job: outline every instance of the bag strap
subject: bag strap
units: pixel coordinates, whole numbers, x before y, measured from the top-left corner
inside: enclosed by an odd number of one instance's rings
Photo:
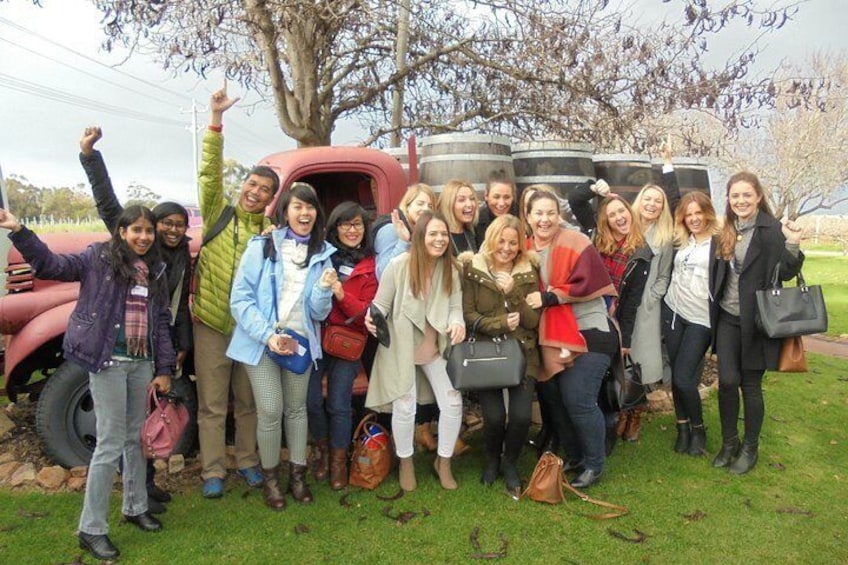
[[[222,232],[235,215],[235,207],[231,205],[226,205],[218,219],[203,239],[201,246],[202,247],[206,245]]]
[[[354,431],[352,441],[354,442],[361,436],[364,431],[364,428],[366,424],[372,421],[376,421],[376,414],[372,412],[367,414],[362,418]]]
[[[574,487],[563,477],[562,482],[562,486],[567,490],[575,495],[583,501],[613,510],[614,511],[593,515],[583,515],[586,517],[597,521],[611,519],[627,515],[629,511],[626,507],[607,502],[589,497],[588,495],[580,491]]]

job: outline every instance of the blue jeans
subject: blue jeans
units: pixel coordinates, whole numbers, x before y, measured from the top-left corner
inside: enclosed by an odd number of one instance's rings
[[[711,342],[711,331],[709,327],[690,322],[673,311],[666,303],[662,304],[662,320],[663,332],[672,367],[672,388],[675,411],[678,421],[688,420],[692,426],[703,426],[702,405],[698,389],[704,356]]]
[[[576,357],[574,365],[541,385],[543,389],[542,393],[549,403],[558,399],[561,404],[555,408],[549,404],[552,409],[552,418],[568,457],[574,460],[582,460],[584,467],[599,473],[603,471],[605,460],[605,418],[597,402],[601,384],[611,361],[609,354],[589,352]]]
[[[123,485],[122,514],[129,516],[134,516],[147,512],[146,462],[142,454],[140,439],[141,428],[146,416],[147,388],[153,377],[153,367],[149,360],[118,362],[114,365],[97,373],[89,373],[89,385],[95,411],[97,443],[89,467],[83,508],[79,523],[79,532],[100,536],[108,533],[109,498],[112,490],[114,476],[122,455],[124,462],[122,477]]]
[[[314,440],[329,439],[330,447],[334,449],[347,448],[351,442],[353,421],[352,396],[353,383],[358,373],[360,361],[349,361],[326,355],[318,362],[318,368],[313,371],[310,377],[307,402],[309,430]],[[327,396],[325,401],[322,390],[322,382],[325,374],[327,378]]]

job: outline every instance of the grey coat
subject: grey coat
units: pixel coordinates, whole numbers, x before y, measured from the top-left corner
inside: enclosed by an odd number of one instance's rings
[[[433,285],[426,299],[413,297],[409,283],[409,253],[404,253],[391,260],[382,275],[374,303],[387,318],[391,345],[388,349],[379,345],[371,373],[365,404],[368,408],[386,412],[391,411],[391,403],[410,391],[417,372],[414,362],[414,351],[424,338],[424,329],[428,321],[438,334],[438,348],[442,355],[447,356],[450,340],[446,333],[449,326],[456,323],[464,326],[459,269],[454,270],[451,294],[446,296],[437,286],[442,276],[443,263],[439,261],[432,277]],[[432,394],[428,387],[418,386],[418,403],[425,403]],[[418,379],[420,386],[423,379]]]
[[[654,255],[651,260],[650,269],[637,313],[631,341],[631,356],[633,360],[641,364],[643,384],[649,384],[659,382],[663,377],[663,363],[661,333],[661,306],[669,285],[673,260],[673,247],[670,243],[665,246],[654,249]]]

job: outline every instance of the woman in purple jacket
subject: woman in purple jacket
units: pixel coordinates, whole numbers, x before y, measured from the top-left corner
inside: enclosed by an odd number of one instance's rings
[[[175,358],[169,328],[170,313],[165,267],[161,260],[154,229],[156,219],[148,208],[130,205],[121,215],[111,241],[93,244],[80,254],[59,255],[52,253],[34,233],[20,224],[14,215],[0,208],[0,228],[11,230],[10,239],[40,279],[80,281],[79,297],[65,334],[63,346],[65,359],[77,363],[88,371],[96,421],[96,447],[89,466],[84,503],[79,525],[79,545],[100,560],[114,560],[120,553],[108,537],[109,499],[119,460],[123,456],[123,514],[127,522],[145,531],[158,531],[163,525],[148,512],[144,461],[139,434],[146,415],[147,388],[153,386],[163,393],[170,390]]]

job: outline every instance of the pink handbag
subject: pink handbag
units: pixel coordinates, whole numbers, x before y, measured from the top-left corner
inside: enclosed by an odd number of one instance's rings
[[[166,396],[159,396],[154,387],[150,387],[148,394],[148,414],[142,427],[141,434],[141,441],[143,454],[147,459],[167,458],[171,455],[184,432],[189,420],[188,411],[184,404],[172,400]]]

